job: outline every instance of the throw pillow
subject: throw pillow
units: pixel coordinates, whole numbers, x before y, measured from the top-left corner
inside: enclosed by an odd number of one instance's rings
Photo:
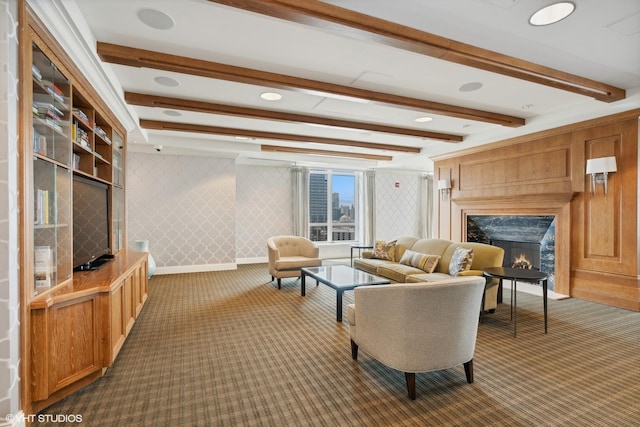
[[[435,269],[441,256],[425,254],[409,250],[406,250],[403,255],[400,261],[401,264],[412,266],[420,269],[428,273],[432,273]]]
[[[454,252],[450,261],[449,268],[449,275],[454,276],[459,272],[469,270],[471,266],[473,259],[473,250],[460,247],[458,247]]]
[[[375,245],[373,253],[372,258],[378,259],[389,260],[393,261],[394,259],[396,240],[387,243],[387,242],[379,240],[375,242]]]

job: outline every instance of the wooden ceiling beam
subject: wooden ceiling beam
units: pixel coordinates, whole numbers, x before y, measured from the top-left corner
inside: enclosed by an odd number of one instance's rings
[[[213,62],[101,42],[97,42],[97,53],[104,62],[134,67],[155,69],[235,82],[305,93],[331,98],[364,102],[388,107],[410,109],[425,114],[434,114],[513,127],[521,127],[526,123],[523,118],[413,98],[324,82],[229,65]]]
[[[626,95],[624,90],[613,86],[492,51],[452,40],[416,29],[323,2],[308,0],[208,0],[214,3],[225,5],[322,29],[350,37],[373,42],[409,51],[539,84],[591,97],[606,102],[612,102],[624,99]]]
[[[393,157],[389,156],[358,153],[352,153],[335,151],[289,147],[269,145],[261,145],[261,150],[265,152],[276,152],[291,153],[313,155],[317,155],[338,157],[359,158],[370,160],[385,161],[391,161]]]
[[[258,139],[264,139],[295,142],[302,143],[315,143],[378,150],[419,154],[421,151],[420,147],[411,147],[347,140],[301,135],[296,135],[281,133],[239,129],[215,126],[193,124],[140,119],[140,128],[147,129],[220,135]]]
[[[451,142],[463,141],[461,136],[406,128],[395,127],[363,122],[359,122],[314,116],[235,106],[198,101],[137,93],[125,92],[124,97],[126,102],[131,105],[182,110],[211,114],[217,114],[248,118],[274,120],[293,123],[305,123],[340,128],[347,128],[402,135]]]

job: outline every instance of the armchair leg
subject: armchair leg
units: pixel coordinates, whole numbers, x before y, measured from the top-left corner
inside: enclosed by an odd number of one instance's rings
[[[279,278],[277,279],[278,289],[281,289],[281,278]]]
[[[405,375],[407,386],[408,395],[411,400],[415,400],[416,398],[416,388],[415,377],[415,373],[413,373],[405,372]]]
[[[358,346],[352,339],[351,341],[351,346],[352,358],[353,360],[357,360],[358,350]]]
[[[474,382],[473,367],[473,359],[471,359],[471,360],[465,363],[464,362],[464,366],[467,382],[470,384]]]

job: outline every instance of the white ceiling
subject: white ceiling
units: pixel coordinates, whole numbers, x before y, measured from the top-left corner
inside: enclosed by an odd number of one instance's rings
[[[94,51],[96,41],[220,63],[494,112],[526,119],[526,125],[516,128],[307,93],[213,79],[153,69],[101,63],[104,75],[110,78],[111,92],[133,92],[416,129],[460,135],[464,141],[455,143],[372,131],[335,128],[296,123],[181,111],[179,117],[168,115],[161,108],[128,106],[130,118],[195,124],[249,130],[324,137],[421,148],[420,155],[323,144],[257,139],[241,142],[230,136],[168,131],[130,129],[129,150],[155,152],[154,145],[163,145],[163,154],[224,155],[248,162],[260,159],[342,167],[432,170],[429,157],[586,119],[640,107],[640,0],[575,0],[576,12],[559,23],[544,27],[529,26],[528,17],[551,0],[332,0],[328,3],[465,43],[605,83],[626,90],[626,99],[610,103],[569,92],[457,64],[320,29],[201,0],[53,0],[69,18],[67,24]],[[337,156],[260,152],[260,144],[304,147],[341,152],[392,155],[393,161],[360,160]],[[158,10],[172,18],[176,26],[168,30],[151,29],[137,18],[137,11],[147,8]],[[276,102],[263,101],[258,95],[265,91],[281,92],[283,99]],[[180,83],[177,87],[165,87],[153,81],[157,77],[170,77]],[[484,84],[478,91],[462,92],[458,88],[473,81]],[[430,123],[416,123],[414,119],[425,114],[434,118]]]

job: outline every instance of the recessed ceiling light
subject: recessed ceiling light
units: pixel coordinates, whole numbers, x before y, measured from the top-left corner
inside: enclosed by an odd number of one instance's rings
[[[168,30],[174,27],[175,23],[171,17],[164,13],[154,9],[140,9],[137,13],[138,19],[145,24],[152,28],[160,30]]]
[[[155,82],[163,86],[171,87],[175,87],[179,86],[179,82],[173,78],[165,77],[160,76],[160,77],[153,78]]]
[[[475,91],[483,87],[483,84],[479,82],[471,82],[469,83],[463,84],[459,89],[460,92],[468,92]]]
[[[165,115],[177,117],[182,116],[182,113],[178,112],[180,111],[170,110],[165,110],[164,113]]]
[[[261,98],[265,100],[272,101],[276,101],[281,99],[282,97],[283,96],[278,93],[272,92],[265,92],[260,95]]]
[[[532,15],[529,20],[529,24],[536,26],[543,26],[552,24],[558,22],[567,17],[575,10],[575,4],[571,2],[558,2],[545,7],[539,10]]]
[[[433,120],[433,118],[431,117],[425,116],[421,116],[423,117],[419,117],[414,120],[415,122],[422,123],[429,122]]]

